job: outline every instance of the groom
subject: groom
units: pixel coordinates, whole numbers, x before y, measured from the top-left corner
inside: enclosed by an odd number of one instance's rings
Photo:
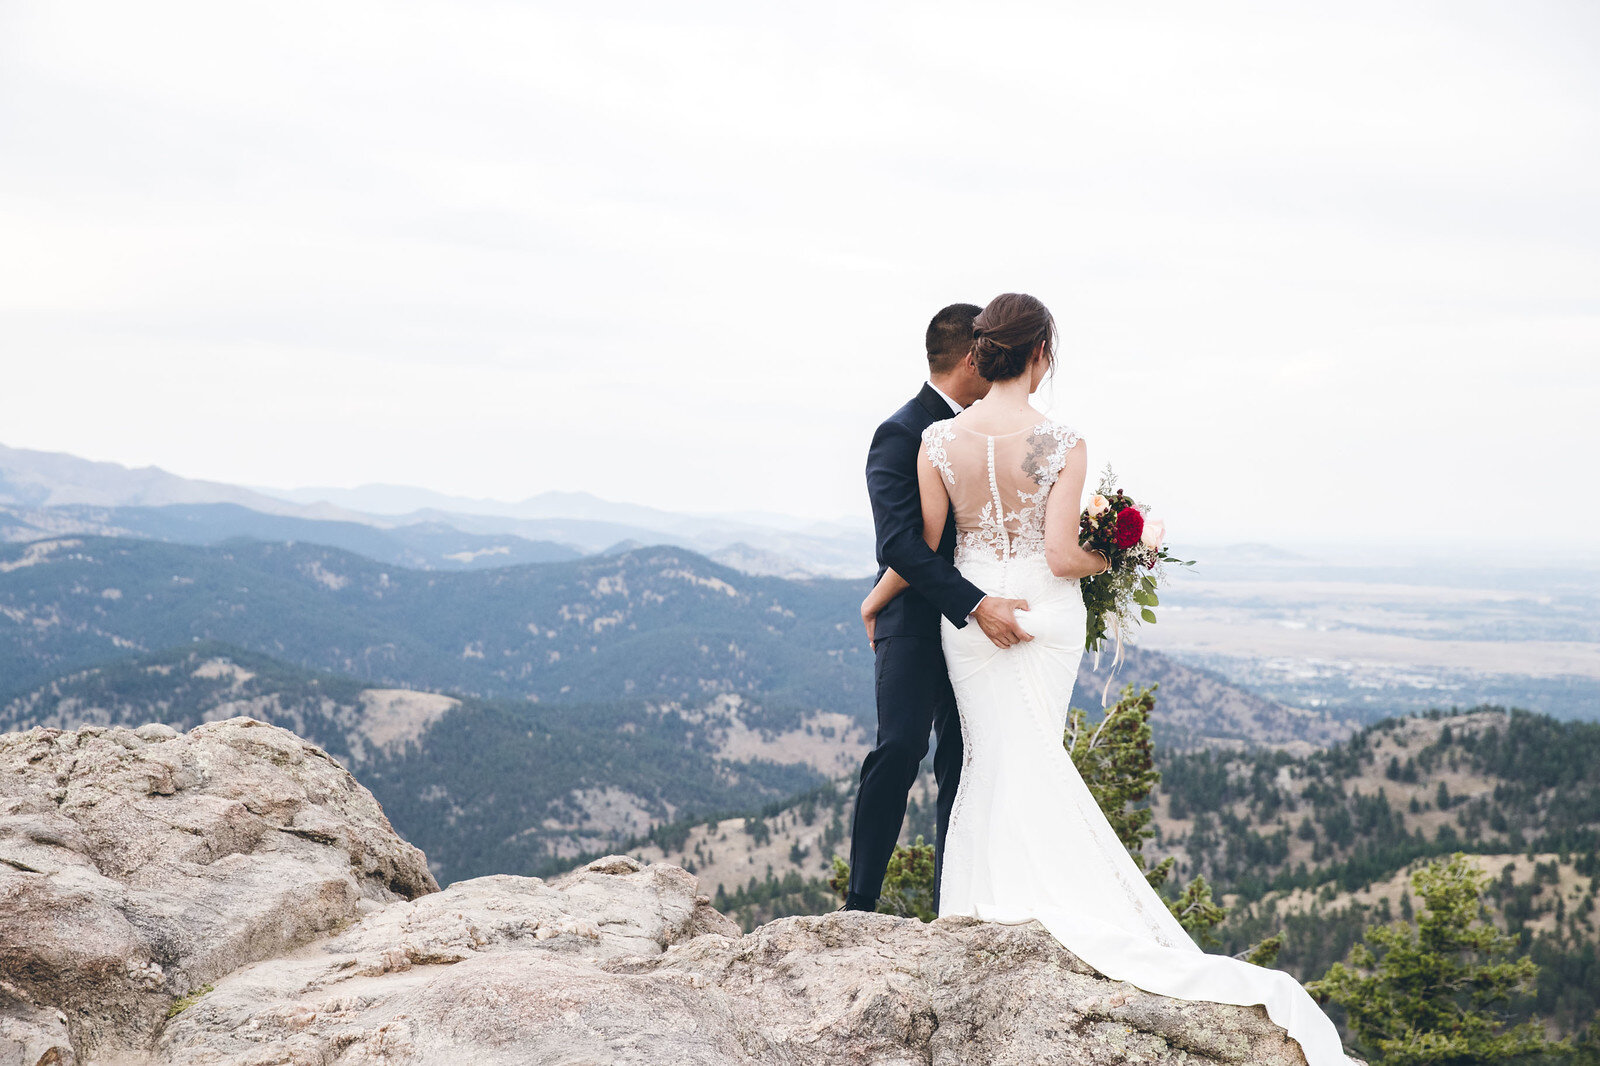
[[[982,309],[972,304],[953,304],[934,315],[926,334],[929,379],[920,392],[878,427],[869,450],[866,475],[874,517],[879,577],[892,566],[912,587],[889,603],[868,627],[874,645],[878,727],[875,747],[864,759],[852,825],[851,872],[845,909],[874,911],[888,863],[901,831],[909,791],[928,748],[930,725],[937,739],[933,768],[938,786],[937,811],[935,910],[945,834],[962,766],[962,743],[957,710],[941,647],[940,614],[960,628],[973,619],[996,645],[1003,648],[1031,638],[1017,626],[1013,611],[1024,602],[988,596],[958,573],[952,563],[956,536],[953,519],[948,519],[937,553],[925,544],[916,461],[923,430],[933,422],[950,418],[986,394],[990,383],[980,376],[970,355],[974,319]]]

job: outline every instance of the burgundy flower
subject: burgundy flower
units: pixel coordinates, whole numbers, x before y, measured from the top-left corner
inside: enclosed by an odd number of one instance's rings
[[[1113,542],[1118,549],[1130,548],[1139,543],[1143,532],[1144,522],[1142,514],[1135,507],[1126,507],[1117,513]]]

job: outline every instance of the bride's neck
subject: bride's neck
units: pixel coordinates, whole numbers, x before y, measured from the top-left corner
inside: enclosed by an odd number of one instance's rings
[[[993,383],[984,401],[990,410],[1024,410],[1030,406],[1029,376],[1025,374],[1014,379]]]

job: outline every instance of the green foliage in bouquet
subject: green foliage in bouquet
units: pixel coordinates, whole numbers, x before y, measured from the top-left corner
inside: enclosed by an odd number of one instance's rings
[[[1080,578],[1080,585],[1087,613],[1085,648],[1089,651],[1097,651],[1108,637],[1108,620],[1117,615],[1117,576],[1113,570],[1106,573]]]
[[[1477,1066],[1565,1057],[1573,1050],[1567,1042],[1550,1042],[1538,1022],[1507,1025],[1501,1012],[1508,1001],[1531,992],[1539,968],[1529,957],[1517,958],[1518,940],[1483,921],[1482,895],[1487,878],[1458,853],[1447,860],[1436,860],[1415,873],[1410,881],[1424,908],[1414,925],[1404,922],[1367,928],[1365,942],[1354,947],[1345,963],[1334,963],[1323,978],[1307,986],[1315,997],[1345,1006],[1351,1027],[1363,1046],[1385,1066]]]

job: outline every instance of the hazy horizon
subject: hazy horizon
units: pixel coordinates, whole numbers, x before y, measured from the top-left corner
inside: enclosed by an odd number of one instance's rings
[[[1286,536],[1265,538],[1223,536],[1168,539],[1180,555],[1261,547],[1305,556],[1307,560],[1337,565],[1414,566],[1437,562],[1456,564],[1473,561],[1500,564],[1509,569],[1544,568],[1559,564],[1600,565],[1600,545],[1579,539],[1558,540],[1517,551],[1496,540],[1460,537],[1350,538],[1344,539]],[[437,507],[463,514],[505,514],[518,506],[552,496],[588,497],[606,505],[661,511],[669,515],[705,519],[725,519],[797,529],[815,526],[871,531],[871,515],[806,515],[795,512],[656,508],[638,501],[584,490],[551,490],[518,499],[456,496],[421,484],[369,483],[347,486],[314,485],[272,486],[213,479],[195,479],[213,481],[286,501],[305,504],[324,503],[385,518],[403,517],[417,510]],[[391,507],[361,506],[323,496],[359,493],[367,489],[402,497],[409,494],[442,498],[436,501]],[[157,467],[127,469],[155,469],[182,478],[184,473]],[[1375,551],[1370,561],[1355,553]],[[77,455],[90,462],[116,462]],[[0,449],[11,446],[0,441]]]

